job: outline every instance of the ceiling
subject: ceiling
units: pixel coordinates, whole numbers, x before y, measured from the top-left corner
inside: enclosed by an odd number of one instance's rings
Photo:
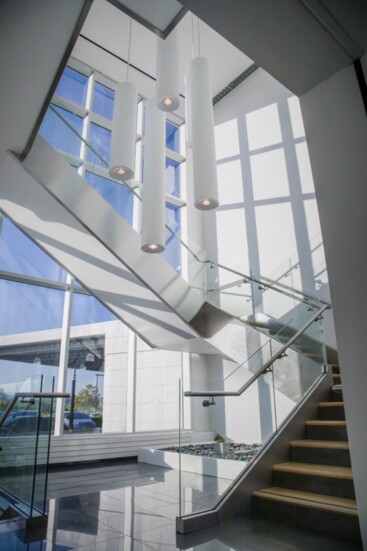
[[[187,11],[177,0],[107,0],[112,4],[123,11],[130,16],[163,38],[172,30]]]
[[[114,56],[116,62],[117,57],[127,61],[129,46],[129,31],[131,18],[115,4],[120,3],[124,7],[133,8],[139,13],[139,17],[150,18],[151,22],[163,28],[168,23],[177,16],[177,10],[183,7],[174,0],[111,0],[94,0],[86,21],[81,31],[81,38],[73,55],[81,59],[84,46],[82,42],[84,37],[103,48],[105,60],[108,52]],[[252,60],[203,22],[199,22],[200,40],[200,53],[209,59],[211,71],[212,87],[213,96],[252,64]],[[154,79],[156,74],[156,53],[157,35],[145,26],[134,19],[132,25],[132,33],[130,55],[130,64]],[[184,96],[184,77],[193,56],[198,55],[198,19],[188,12],[180,20],[174,30],[178,35],[180,58],[181,80],[180,91]],[[104,65],[105,75],[118,81],[124,79],[125,65],[121,63],[119,74],[116,66],[108,68],[108,63]],[[97,47],[94,52],[98,56]],[[166,6],[168,11],[164,14]]]
[[[192,11],[199,17],[249,56],[259,65],[295,94],[300,96],[321,82],[362,56],[367,50],[367,0],[212,0],[180,0],[181,4]]]

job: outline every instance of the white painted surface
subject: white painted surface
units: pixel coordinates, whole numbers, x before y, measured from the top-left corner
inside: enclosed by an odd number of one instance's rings
[[[241,473],[247,464],[247,462],[216,458],[206,457],[200,457],[182,453],[181,456],[181,470],[197,474],[204,475],[233,480]],[[159,449],[145,448],[140,448],[138,454],[138,462],[151,464],[157,466],[179,470],[179,453]]]
[[[365,112],[353,67],[348,67],[306,94],[300,99],[310,151],[311,162],[315,183],[330,280],[330,290],[333,306],[345,405],[349,441],[359,517],[365,547],[367,547],[367,496],[365,490],[365,477],[367,458],[367,441],[365,437],[365,429],[367,421],[367,406],[365,396],[367,381],[365,341],[367,300],[365,277],[367,268],[366,245],[367,228],[366,219],[367,189],[367,128]]]

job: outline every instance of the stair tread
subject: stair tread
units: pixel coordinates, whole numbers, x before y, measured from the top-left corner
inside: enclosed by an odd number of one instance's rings
[[[349,446],[347,441],[338,441],[320,440],[316,440],[307,439],[303,440],[299,440],[291,441],[290,445],[298,447],[319,448],[329,448],[343,450],[348,450]]]
[[[255,496],[278,501],[286,502],[313,508],[321,509],[350,515],[357,516],[357,509],[355,500],[303,491],[276,487],[266,488],[266,489],[254,492]]]
[[[279,471],[292,473],[327,477],[334,478],[348,479],[353,480],[352,469],[349,467],[335,466],[331,465],[315,464],[296,462],[289,462],[272,466],[274,470]]]
[[[320,402],[319,405],[321,407],[344,407],[344,402],[331,401],[329,402]]]
[[[346,427],[346,421],[342,420],[308,420],[307,422],[306,420],[306,425],[311,426],[333,426]]]
[[[332,376],[332,378],[341,378],[341,377],[340,373],[333,373]]]

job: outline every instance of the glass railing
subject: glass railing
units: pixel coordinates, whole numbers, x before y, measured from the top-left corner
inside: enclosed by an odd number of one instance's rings
[[[245,273],[242,268],[230,267],[216,261],[213,256],[203,251],[183,230],[172,215],[168,217],[166,228],[166,250],[163,254],[172,265],[206,301],[283,343],[298,331],[320,306],[318,299],[296,290],[285,283],[250,273]],[[101,147],[96,137],[91,144],[79,133],[79,117],[71,114],[66,115],[61,109],[50,105],[48,113],[48,127],[41,127],[41,135],[53,142],[50,127],[60,133],[60,125],[63,125],[62,136],[63,140],[60,146],[76,170],[77,162],[73,156],[71,146],[77,138],[81,150],[87,148],[87,161],[84,178],[125,220],[132,224],[133,201],[134,196],[141,202],[140,190],[136,181],[125,182],[125,185],[107,178],[108,158],[108,151]],[[311,330],[293,343],[293,348],[299,351],[322,359],[322,344],[318,338],[319,333]],[[73,140],[67,147],[68,139]]]
[[[22,392],[16,391],[12,397],[9,396],[9,402],[0,420],[0,495],[3,503],[7,503],[14,516],[20,516],[28,520],[25,528],[32,528],[32,520],[46,515],[46,497],[50,442],[53,420],[54,399],[58,397],[69,397],[66,393],[54,393],[54,378],[41,376],[25,382]]]
[[[274,437],[304,399],[324,375],[326,369],[318,360],[304,355],[290,348],[292,338],[297,340],[297,335],[293,335],[286,345],[282,345],[273,339],[268,339],[245,363],[226,374],[226,364],[219,367],[214,366],[206,380],[185,380],[181,381],[182,395],[179,406],[180,429],[178,446],[169,448],[169,454],[178,454],[179,476],[179,494],[180,500],[179,517],[210,510],[217,506],[224,497],[228,489],[243,476],[262,450]],[[188,410],[193,410],[204,407],[199,435],[206,434],[206,440],[185,445],[185,420]],[[206,486],[210,486],[210,490],[198,487],[192,490],[192,473],[203,474]],[[315,311],[313,321],[308,320],[299,333],[303,333],[316,322],[315,333],[320,327]],[[168,455],[164,458],[166,463],[173,464],[172,456]],[[322,334],[317,338],[322,342]]]

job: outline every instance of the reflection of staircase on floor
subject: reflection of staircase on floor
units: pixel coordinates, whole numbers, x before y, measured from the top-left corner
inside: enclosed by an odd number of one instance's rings
[[[360,532],[355,497],[348,442],[344,409],[340,381],[340,370],[335,364],[332,368],[335,385],[331,391],[331,398],[329,402],[320,402],[319,407],[319,419],[307,421],[305,425],[305,439],[290,442],[290,462],[273,466],[274,487],[268,488],[255,492],[255,510],[258,515],[298,526],[332,534],[360,542]]]

